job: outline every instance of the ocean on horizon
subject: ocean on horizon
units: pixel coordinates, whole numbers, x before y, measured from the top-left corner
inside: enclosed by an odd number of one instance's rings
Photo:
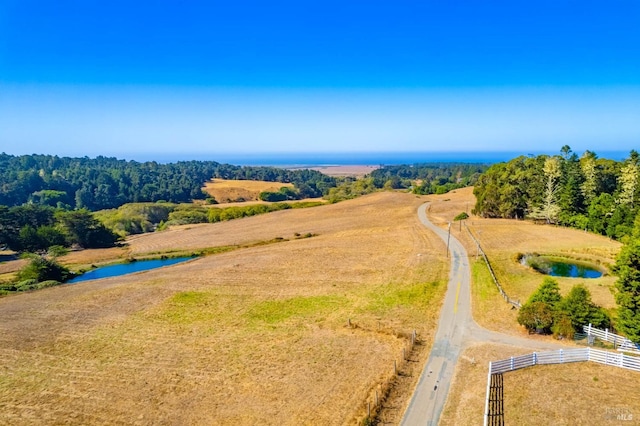
[[[133,160],[141,162],[154,161],[161,163],[172,163],[180,161],[211,161],[242,166],[308,167],[317,166],[331,166],[364,165],[372,166],[429,163],[466,163],[489,164],[508,161],[522,155],[559,154],[559,152],[469,152],[459,152],[324,152],[320,153],[300,152],[272,153],[166,153],[140,154],[126,156],[128,160]],[[627,157],[629,153],[620,151],[596,152],[599,157],[620,161]],[[579,157],[583,153],[576,151]]]

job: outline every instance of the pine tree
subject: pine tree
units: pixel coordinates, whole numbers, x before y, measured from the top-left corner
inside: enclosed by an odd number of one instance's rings
[[[561,172],[560,161],[558,157],[550,157],[545,160],[543,169],[546,181],[542,206],[539,208],[532,209],[530,216],[535,218],[538,217],[543,217],[549,223],[555,223],[560,212],[560,208],[557,203],[557,195],[559,188],[559,180],[561,176]]]
[[[618,202],[623,205],[629,205],[632,209],[634,206],[640,178],[640,172],[638,164],[639,162],[639,154],[635,151],[631,151],[629,158],[625,161],[625,165],[621,170],[618,178],[619,188]]]
[[[558,282],[552,278],[546,276],[538,289],[531,295],[527,303],[542,302],[547,304],[552,307],[555,307],[558,302],[562,299]]]
[[[582,172],[584,176],[584,180],[580,188],[586,204],[589,205],[596,195],[596,192],[598,188],[598,171],[596,161],[597,157],[596,154],[590,151],[586,151],[583,156],[580,163],[581,163]]]
[[[617,328],[631,340],[640,344],[640,238],[636,237],[631,239],[622,249],[618,256],[615,268],[618,278],[616,285],[617,292],[616,297],[616,301],[618,305],[618,315]],[[637,226],[633,233],[637,235],[640,230],[640,226]],[[638,219],[635,224],[639,224]]]

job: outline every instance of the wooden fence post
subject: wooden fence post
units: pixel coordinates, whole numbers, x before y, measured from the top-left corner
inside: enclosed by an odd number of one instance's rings
[[[492,362],[489,362],[489,369],[487,383],[486,392],[485,407],[484,422],[484,426],[488,426],[489,414],[489,402],[490,394],[491,378]]]

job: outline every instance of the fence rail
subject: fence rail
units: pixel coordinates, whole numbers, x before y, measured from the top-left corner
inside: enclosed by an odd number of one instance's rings
[[[470,236],[477,246],[478,253],[482,256],[495,284],[498,289],[500,293],[507,303],[509,303],[518,308],[521,308],[521,305],[519,301],[511,298],[508,295],[504,290],[499,282],[487,257],[479,242],[476,238],[471,232],[468,226],[464,223],[466,229]]]
[[[618,351],[632,353],[640,355],[640,344],[636,344],[625,337],[609,332],[607,328],[606,330],[597,329],[590,324],[582,327],[584,332],[587,336],[593,336],[601,340],[614,344],[614,346]]]
[[[489,362],[489,366],[487,390],[485,405],[484,425],[504,424],[504,415],[501,401],[497,402],[493,384],[495,376],[500,376],[504,373],[537,365],[552,364],[557,364],[589,361],[634,371],[640,372],[640,357],[590,348],[581,348],[534,353],[513,357],[507,359]]]
[[[519,356],[497,361],[490,362],[489,369],[489,374],[494,374],[503,373],[537,365],[556,364],[590,361],[607,365],[615,366],[640,372],[640,358],[624,354],[589,348],[581,348],[579,349],[572,349],[535,353]]]

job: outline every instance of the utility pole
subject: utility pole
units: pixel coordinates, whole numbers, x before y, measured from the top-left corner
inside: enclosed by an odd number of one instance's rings
[[[451,226],[451,222],[449,222],[448,225],[448,230],[447,247],[447,258],[449,255],[449,246],[450,242]]]

